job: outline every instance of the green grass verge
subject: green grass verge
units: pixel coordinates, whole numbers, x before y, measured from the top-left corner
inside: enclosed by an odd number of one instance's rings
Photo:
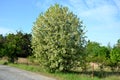
[[[86,74],[72,73],[49,73],[42,69],[41,68],[40,66],[33,65],[19,64],[13,64],[9,63],[6,65],[18,68],[29,71],[34,72],[47,76],[56,78],[58,80],[120,80],[120,75],[114,75],[103,78],[96,77],[92,78],[91,76]],[[0,61],[0,64],[4,64],[4,62],[2,61]]]

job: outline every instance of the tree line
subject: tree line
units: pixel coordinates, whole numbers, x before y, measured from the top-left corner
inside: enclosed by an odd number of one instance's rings
[[[10,33],[4,36],[1,34],[0,37],[0,57],[4,57],[4,56],[8,57],[8,61],[14,63],[15,59],[16,61],[18,57],[27,57],[31,55],[32,55],[31,40],[31,34],[24,33],[20,31],[19,30],[16,34],[14,33]]]
[[[48,8],[48,9],[45,13],[41,13],[38,17],[36,21],[33,26],[32,33],[32,34],[23,33],[20,31],[19,30],[16,34],[10,33],[7,35],[6,36],[0,35],[0,57],[7,56],[9,61],[12,62],[13,62],[19,57],[25,57],[32,56],[33,58],[33,60],[37,60],[39,62],[40,66],[47,70],[47,71],[52,72],[62,71],[65,72],[72,70],[78,67],[80,67],[83,71],[87,70],[88,63],[92,62],[97,63],[98,63],[101,69],[106,66],[110,66],[113,71],[117,66],[119,69],[120,65],[120,38],[117,43],[112,47],[110,45],[106,46],[102,46],[97,42],[90,41],[86,41],[85,30],[85,26],[84,26],[82,21],[77,17],[78,16],[72,13],[74,12],[70,12],[68,8],[66,7],[61,6],[57,4],[56,4]]]
[[[108,66],[112,68],[110,69],[114,71],[117,67],[120,69],[120,39],[119,39],[116,44],[112,47],[111,47],[109,43],[108,46],[101,46],[99,43],[95,42],[88,41],[86,47],[86,54],[87,54],[86,58],[87,62],[93,62],[101,64],[99,66],[102,68],[106,66]]]

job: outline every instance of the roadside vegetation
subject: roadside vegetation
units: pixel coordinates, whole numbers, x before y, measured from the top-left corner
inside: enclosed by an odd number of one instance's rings
[[[67,73],[61,72],[51,73],[47,72],[38,65],[29,64],[25,63],[24,64],[18,63],[15,64],[6,62],[8,60],[0,60],[0,64],[2,64],[18,68],[29,71],[37,73],[43,75],[50,77],[52,77],[58,80],[119,80],[120,78],[120,76],[118,72],[106,71],[104,71],[104,73],[99,72],[101,71],[94,71],[94,77],[92,77],[92,71],[84,72],[80,71],[74,72],[65,72]],[[101,74],[104,74],[102,77]]]
[[[119,80],[120,78],[120,39],[118,39],[118,40],[114,46],[110,46],[110,42],[107,46],[102,46],[100,43],[91,41],[90,40],[86,41],[85,30],[85,26],[84,26],[82,21],[66,7],[61,6],[57,4],[54,4],[56,5],[50,7],[45,13],[40,14],[34,23],[32,31],[32,34],[24,33],[20,31],[16,32],[16,35],[15,33],[11,33],[4,35],[0,34],[0,59],[1,57],[0,63],[6,65],[8,65],[35,72],[40,73],[44,75],[51,76],[56,78],[59,80]],[[23,61],[19,61],[21,57]]]

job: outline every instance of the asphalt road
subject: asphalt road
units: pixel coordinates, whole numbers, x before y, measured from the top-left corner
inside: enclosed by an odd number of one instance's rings
[[[26,71],[19,69],[7,66],[3,65],[0,65],[0,80],[54,80],[56,79],[51,78],[38,74],[27,71]]]

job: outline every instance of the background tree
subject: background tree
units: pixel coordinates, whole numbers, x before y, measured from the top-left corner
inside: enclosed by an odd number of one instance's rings
[[[91,62],[100,63],[100,65],[99,66],[103,68],[103,66],[108,64],[108,61],[110,57],[110,52],[108,48],[104,46],[101,46],[99,43],[95,42],[88,41],[86,48],[87,56],[87,62]]]
[[[17,57],[27,57],[31,55],[32,55],[31,42],[31,34],[23,33],[20,31],[19,30],[15,36],[17,37],[17,35],[20,39],[19,43],[17,43],[19,47],[20,45],[21,50],[17,55]],[[21,37],[20,38],[20,36],[21,36]]]
[[[40,64],[51,72],[58,71],[68,71],[73,68],[77,66],[80,66],[80,61],[84,60],[82,58],[82,57],[84,54],[84,50],[85,38],[83,30],[84,27],[83,26],[82,21],[79,20],[76,15],[69,11],[67,7],[63,7],[58,5],[59,4],[55,4],[55,5],[50,7],[44,14],[40,14],[40,15],[37,19],[33,27],[32,36],[32,45],[34,56],[39,60]]]
[[[32,51],[30,50],[32,50],[31,47],[31,35],[29,34],[25,34],[20,31],[19,30],[16,34],[10,33],[8,35],[7,34],[5,38],[4,53],[6,57],[7,55],[9,62],[10,62],[14,63],[15,59],[17,59],[19,57],[26,57],[30,55]]]
[[[4,48],[5,38],[1,33],[0,36],[0,57],[3,57],[4,55]]]
[[[96,42],[88,41],[86,48],[87,57],[87,61],[90,62],[98,62],[98,59],[97,59],[100,52],[100,44]]]
[[[115,64],[117,67],[117,65],[120,61],[120,49],[118,47],[114,47],[112,51],[111,50],[110,58],[113,64]]]
[[[17,60],[17,51],[18,53],[20,49],[18,45],[17,47],[17,38],[18,40],[17,36],[16,38],[14,34],[10,33],[6,36],[5,48],[4,53],[8,58],[9,62],[15,63],[14,62],[16,58]]]
[[[120,48],[120,39],[118,39],[116,46],[116,47]]]
[[[114,70],[115,70],[116,67],[120,68],[120,38],[117,42],[117,43],[113,48],[110,53],[110,56],[109,65],[113,71]]]

